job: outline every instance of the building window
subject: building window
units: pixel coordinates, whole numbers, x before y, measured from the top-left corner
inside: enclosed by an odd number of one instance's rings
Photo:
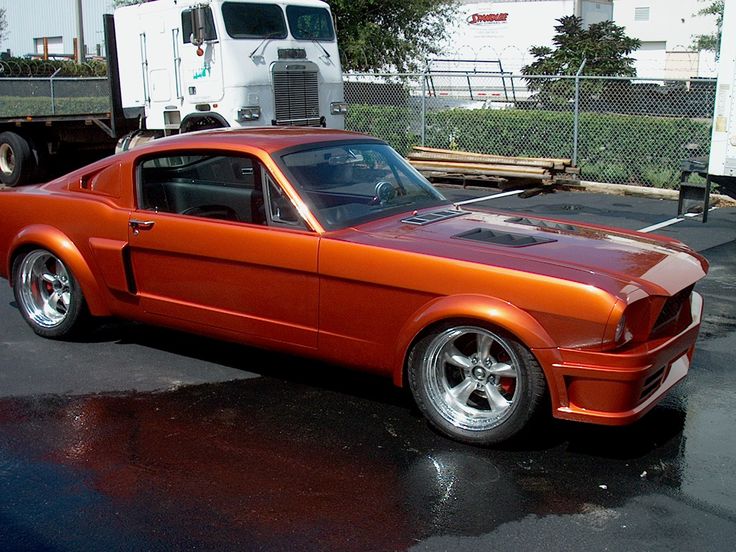
[[[636,7],[634,13],[634,21],[649,21],[650,17],[650,7]]]
[[[64,54],[63,38],[60,35],[55,37],[34,38],[34,53],[38,55],[42,55],[45,53],[48,55],[60,55]]]

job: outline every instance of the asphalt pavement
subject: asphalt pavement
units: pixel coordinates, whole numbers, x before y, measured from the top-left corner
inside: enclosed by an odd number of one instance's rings
[[[706,225],[691,219],[658,231],[690,243],[711,261],[711,273],[698,287],[707,302],[701,337],[689,377],[639,423],[619,429],[550,420],[522,441],[489,450],[461,445],[431,431],[404,392],[381,379],[312,361],[130,323],[105,321],[81,341],[69,342],[40,339],[22,322],[9,288],[0,281],[0,550],[492,550],[736,550],[736,366],[736,209],[713,210]],[[486,203],[490,206],[519,212],[640,229],[674,216],[675,204],[669,201],[560,192],[528,199],[509,197]],[[489,192],[445,188],[446,195],[457,201]]]

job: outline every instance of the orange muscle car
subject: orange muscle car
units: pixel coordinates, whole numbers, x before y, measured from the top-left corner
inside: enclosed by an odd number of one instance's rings
[[[432,424],[454,439],[477,444],[497,443],[514,435],[547,403],[557,418],[616,425],[633,422],[654,406],[688,372],[701,319],[702,301],[692,286],[707,273],[707,262],[682,243],[670,239],[603,227],[576,225],[451,204],[386,143],[360,134],[320,129],[264,128],[193,133],[160,140],[98,162],[46,184],[0,191],[0,275],[11,282],[21,314],[37,334],[55,339],[71,334],[85,316],[115,316],[324,359],[391,377],[397,386],[409,385],[418,406]]]

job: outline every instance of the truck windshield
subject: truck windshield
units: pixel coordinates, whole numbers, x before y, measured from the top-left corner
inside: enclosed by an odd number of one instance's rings
[[[242,39],[287,38],[286,24],[282,10],[277,4],[263,4],[232,2],[225,2],[222,6],[222,12],[226,30],[231,38]]]
[[[287,6],[286,11],[291,33],[294,38],[300,40],[308,40],[331,41],[334,39],[334,31],[331,18],[327,9],[303,6]]]

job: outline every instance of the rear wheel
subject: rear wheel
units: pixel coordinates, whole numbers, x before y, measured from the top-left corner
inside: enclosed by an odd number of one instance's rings
[[[11,132],[0,133],[0,182],[8,186],[13,186],[29,182],[32,178],[36,169],[36,163],[31,146],[27,140],[18,134]]]
[[[546,385],[540,366],[529,350],[511,336],[474,325],[457,324],[443,327],[420,340],[411,351],[409,358],[409,384],[419,408],[434,426],[452,438],[467,443],[489,445],[507,440],[521,430],[538,410],[544,396]]]
[[[35,249],[17,258],[14,264],[14,293],[16,302],[24,318],[34,331],[43,337],[58,338],[68,336],[78,328],[84,309],[84,298],[77,281],[71,272],[57,256],[45,249]]]

